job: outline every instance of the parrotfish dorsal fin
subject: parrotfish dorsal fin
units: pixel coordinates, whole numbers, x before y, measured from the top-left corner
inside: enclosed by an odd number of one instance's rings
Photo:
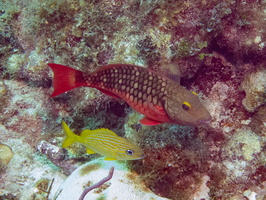
[[[165,76],[177,83],[180,84],[180,72],[178,67],[177,64],[173,63],[168,63],[170,64],[166,64],[164,68],[165,68],[166,72],[165,71]]]
[[[93,73],[96,73],[97,72],[106,70],[110,68],[112,69],[113,68],[118,67],[122,65],[126,65],[124,64],[111,64],[103,66],[102,66],[95,70]]]
[[[177,83],[180,84],[180,76],[179,75],[169,74],[168,73],[167,77]]]

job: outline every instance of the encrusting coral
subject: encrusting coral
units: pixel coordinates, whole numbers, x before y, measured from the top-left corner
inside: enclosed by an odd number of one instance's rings
[[[76,132],[86,129],[108,128],[122,137],[126,136],[142,147],[146,156],[142,160],[128,161],[127,166],[120,171],[115,167],[114,175],[110,182],[115,180],[116,173],[128,172],[131,176],[121,179],[122,189],[126,190],[128,182],[134,188],[141,184],[140,192],[156,195],[159,199],[167,198],[175,200],[200,199],[265,199],[266,176],[265,157],[266,134],[265,101],[265,76],[266,40],[265,1],[223,1],[215,0],[209,1],[187,0],[183,1],[161,0],[148,1],[130,0],[64,1],[66,0],[28,1],[9,0],[0,3],[0,141],[12,149],[13,157],[0,173],[0,199],[21,199],[52,198],[63,181],[77,168],[86,162],[95,159],[98,155],[86,155],[85,150],[81,145],[75,144],[65,151],[61,146],[64,136],[60,123],[63,119]],[[131,110],[127,104],[91,88],[79,88],[52,98],[52,72],[46,63],[58,63],[87,72],[95,71],[101,65],[121,63],[139,65],[165,75],[169,75],[167,66],[179,67],[180,83],[185,89],[198,93],[202,103],[212,116],[212,121],[208,126],[187,127],[170,124],[164,124],[153,126],[144,126],[138,122],[143,116]],[[111,189],[112,185],[105,184],[97,190],[107,195],[101,197],[110,200]],[[96,182],[108,173],[111,166],[107,164],[96,171],[105,171],[92,182]],[[137,183],[131,181],[131,177],[138,177]],[[77,199],[81,194],[83,185],[77,195]],[[91,191],[88,195],[98,195]],[[48,195],[49,185],[53,182]]]
[[[243,82],[241,84],[242,89],[245,91],[246,95],[246,96],[243,100],[243,104],[246,110],[250,112],[254,112],[256,108],[257,108],[261,105],[265,104],[266,102],[266,70],[264,69],[258,69],[258,71],[246,75]]]

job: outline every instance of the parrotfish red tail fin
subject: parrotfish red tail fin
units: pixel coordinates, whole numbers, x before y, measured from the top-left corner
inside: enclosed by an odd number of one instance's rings
[[[58,95],[75,88],[78,87],[84,86],[85,85],[83,79],[83,72],[66,66],[52,63],[48,63],[48,65],[52,68],[54,75],[53,81],[54,91],[51,96],[53,97]]]
[[[64,131],[66,135],[67,136],[63,142],[62,147],[65,148],[76,142],[77,142],[77,138],[78,136],[74,134],[68,126],[64,121],[60,122],[62,123],[62,126]]]

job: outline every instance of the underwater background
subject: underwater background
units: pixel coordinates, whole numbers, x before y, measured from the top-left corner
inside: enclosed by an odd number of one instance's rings
[[[209,0],[205,1],[191,0],[57,0],[0,0],[0,191],[0,200],[27,200],[64,199],[74,200],[79,198],[85,186],[93,185],[108,175],[110,168],[114,165],[114,173],[112,178],[87,194],[84,199],[96,200],[141,200],[145,199],[200,200],[266,200],[266,46],[266,0]],[[211,123],[197,127],[172,124],[161,124],[153,126],[146,126],[139,123],[143,116],[129,107],[123,100],[108,96],[93,88],[78,88],[55,97],[50,97],[53,91],[52,77],[53,73],[47,63],[59,63],[83,71],[92,72],[102,65],[120,63],[137,65],[165,74],[169,65],[179,69],[180,84],[190,91],[195,91],[212,117]],[[139,160],[127,161],[105,161],[100,154],[88,155],[81,144],[74,144],[67,148],[61,148],[65,135],[61,125],[63,119],[76,134],[85,129],[107,128],[137,144],[144,151],[145,157]]]

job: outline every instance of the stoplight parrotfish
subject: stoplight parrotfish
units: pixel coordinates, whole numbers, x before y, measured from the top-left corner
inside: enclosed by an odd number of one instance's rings
[[[82,72],[63,65],[49,63],[48,65],[52,68],[54,75],[53,83],[54,87],[54,91],[52,97],[60,94],[75,88],[84,86],[96,88],[106,94],[123,99],[134,109],[145,116],[140,122],[145,125],[154,125],[162,123],[174,123],[182,125],[190,125],[194,126],[208,124],[211,120],[211,116],[204,106],[201,103],[196,93],[189,91],[175,81],[165,76],[158,74],[151,70],[138,66],[126,64],[114,64],[103,66],[91,73]]]
[[[144,154],[140,147],[130,142],[125,138],[118,136],[112,131],[108,129],[104,128],[92,130],[84,129],[79,136],[73,133],[64,121],[62,121],[62,125],[63,129],[67,136],[63,142],[62,147],[65,148],[76,142],[80,143],[86,147],[86,153],[91,154],[98,153],[105,156],[105,160],[136,160],[144,158]]]

